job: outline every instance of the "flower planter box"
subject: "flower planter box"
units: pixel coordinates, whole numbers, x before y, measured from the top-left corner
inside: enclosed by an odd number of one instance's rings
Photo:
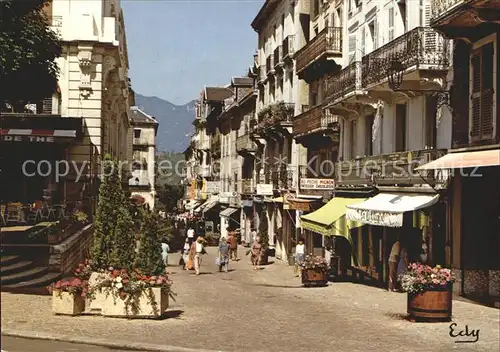
[[[328,276],[326,271],[321,269],[302,269],[302,284],[305,286],[309,286],[314,285],[319,286],[323,286],[327,285],[328,281]]]
[[[448,321],[451,319],[452,311],[452,294],[451,285],[439,287],[428,289],[421,293],[408,293],[407,309],[410,319],[418,321]]]
[[[85,309],[85,299],[81,295],[65,292],[54,290],[52,294],[52,310],[54,314],[69,315],[78,315],[82,313]]]
[[[102,305],[101,312],[102,316],[115,317],[140,318],[159,317],[167,310],[169,303],[169,295],[161,291],[161,288],[150,288],[152,289],[147,289],[138,297],[131,300],[130,304],[127,304],[127,299],[124,300],[119,297],[115,297],[112,293],[111,289],[104,289],[100,292],[96,292],[95,295],[96,300]]]

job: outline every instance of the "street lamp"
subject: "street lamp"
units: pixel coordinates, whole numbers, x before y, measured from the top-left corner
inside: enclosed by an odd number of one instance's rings
[[[394,91],[397,91],[401,85],[403,80],[404,68],[404,67],[401,61],[397,59],[393,59],[387,71],[389,87]]]

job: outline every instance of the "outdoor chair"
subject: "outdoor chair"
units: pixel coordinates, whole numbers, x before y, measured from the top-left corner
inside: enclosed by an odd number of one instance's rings
[[[43,203],[40,201],[35,201],[33,205],[29,210],[27,218],[28,222],[32,222],[36,223],[40,215],[40,211]]]
[[[52,212],[51,211],[49,207],[46,203],[44,203],[41,208],[40,211],[40,217],[42,221],[48,221],[50,217]]]
[[[20,203],[12,203],[7,205],[7,217],[6,221],[7,223],[12,222],[18,223],[23,222],[23,217]]]

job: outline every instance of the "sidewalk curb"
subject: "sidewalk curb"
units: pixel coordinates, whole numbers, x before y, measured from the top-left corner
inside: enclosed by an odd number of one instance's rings
[[[6,336],[19,338],[40,340],[57,341],[70,343],[91,345],[116,349],[122,349],[134,351],[138,351],[175,352],[223,352],[219,351],[202,349],[189,348],[177,346],[152,344],[129,342],[125,341],[121,342],[114,342],[109,340],[83,337],[71,335],[63,335],[44,332],[40,332],[24,330],[2,329],[1,335]]]

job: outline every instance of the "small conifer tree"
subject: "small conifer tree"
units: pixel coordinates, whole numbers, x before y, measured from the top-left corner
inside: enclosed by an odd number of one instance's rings
[[[118,179],[118,173],[116,165],[112,163],[109,154],[105,156],[103,173],[99,190],[99,196],[94,225],[94,232],[93,243],[91,253],[93,264],[96,268],[107,268],[110,264],[110,258],[116,224],[117,214],[117,205],[116,198]]]
[[[148,210],[143,210],[143,225],[141,231],[141,237],[139,249],[136,260],[136,267],[145,275],[161,275],[165,273],[165,264],[162,260],[160,234],[158,222],[154,215]]]
[[[267,249],[269,245],[268,224],[267,212],[264,208],[260,215],[259,232],[260,239],[263,249]]]
[[[111,266],[115,268],[120,268],[131,269],[134,261],[135,251],[135,231],[134,222],[131,214],[128,200],[120,184],[118,184],[118,191],[117,198],[120,199],[117,211],[116,227],[114,232],[112,252],[111,253]]]

